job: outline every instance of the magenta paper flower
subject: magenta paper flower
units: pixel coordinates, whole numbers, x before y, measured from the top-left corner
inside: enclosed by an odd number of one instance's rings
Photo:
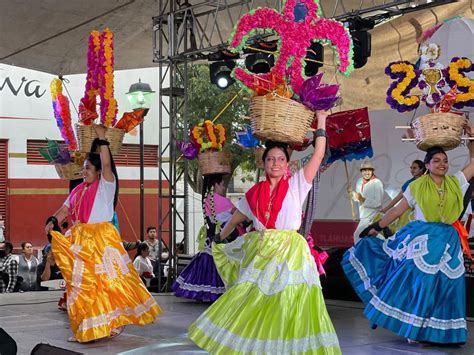
[[[248,38],[253,36],[257,30],[268,29],[273,30],[279,37],[279,57],[269,73],[259,74],[254,74],[245,69],[236,67],[233,72],[234,77],[245,86],[254,91],[258,85],[257,77],[271,82],[273,77],[282,78],[289,78],[289,87],[298,97],[304,80],[303,73],[303,65],[307,50],[313,42],[330,43],[337,56],[338,71],[348,76],[353,69],[352,41],[348,31],[341,22],[319,17],[320,13],[317,0],[299,0],[307,7],[307,13],[303,21],[295,23],[294,10],[298,0],[286,0],[284,5],[283,14],[273,9],[267,8],[261,8],[244,15],[239,21],[236,27],[235,34],[231,36],[229,48],[231,51],[238,52],[245,46]]]

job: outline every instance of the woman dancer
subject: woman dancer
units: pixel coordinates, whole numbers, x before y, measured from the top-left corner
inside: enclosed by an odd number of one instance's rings
[[[416,220],[409,223],[390,239],[385,241],[367,237],[346,252],[342,263],[345,273],[366,306],[364,313],[374,327],[381,326],[407,338],[409,342],[424,341],[447,344],[466,342],[467,330],[465,315],[465,291],[463,250],[470,255],[465,230],[458,220],[463,209],[463,196],[468,186],[468,181],[474,174],[473,144],[469,143],[471,163],[453,176],[448,176],[448,158],[442,148],[435,147],[428,150],[424,161],[429,173],[417,179],[408,186],[400,203],[389,211],[380,221],[370,226],[364,231],[365,235],[376,235],[381,228],[386,226],[409,208],[414,208]],[[470,125],[465,130],[471,132]]]
[[[111,222],[118,195],[118,178],[105,135],[105,126],[93,126],[99,138],[95,140],[90,153],[85,161],[83,171],[84,181],[72,191],[65,203],[54,215],[53,221],[61,221],[69,215],[74,224],[68,237],[54,230],[51,221],[46,227],[46,232],[52,235],[52,252],[66,282],[67,306],[73,336],[70,341],[86,342],[119,334],[125,325],[132,324],[142,325],[151,323],[160,312],[160,308],[144,286],[122,245],[120,236]],[[98,146],[100,154],[95,153]]]
[[[212,254],[211,247],[212,239],[215,234],[221,230],[223,225],[229,221],[235,208],[230,199],[224,197],[225,191],[225,186],[222,174],[215,174],[204,177],[203,194],[203,209],[206,225],[201,228],[199,235],[200,252],[195,256],[187,267],[182,271],[180,275],[174,283],[172,288],[176,296],[193,299],[201,301],[214,301],[225,292],[225,286],[216,268]],[[237,227],[232,233],[233,240],[239,235],[243,234],[243,229]]]
[[[424,162],[420,160],[414,160],[410,166],[410,172],[412,177],[403,184],[401,190],[387,205],[379,211],[384,214],[397,204],[403,198],[403,194],[407,188],[409,184],[425,174],[426,168]],[[413,220],[414,216],[413,209],[408,209],[399,217],[397,221],[391,224],[394,228],[393,233],[399,230],[403,227],[408,223]],[[379,220],[379,219],[373,221],[375,222]]]
[[[253,222],[255,230],[227,244],[213,244],[214,258],[220,274],[228,287],[227,291],[192,324],[189,330],[189,336],[197,345],[211,353],[233,354],[242,353],[287,353],[340,354],[339,343],[323,299],[318,272],[305,239],[296,232],[301,224],[302,206],[324,155],[326,143],[325,123],[328,112],[317,112],[318,124],[314,154],[304,168],[291,177],[286,179],[289,156],[286,144],[268,142],[263,157],[266,180],[257,184],[249,190],[237,206],[237,210],[220,234],[215,237],[217,241],[225,239],[237,224],[249,219]]]

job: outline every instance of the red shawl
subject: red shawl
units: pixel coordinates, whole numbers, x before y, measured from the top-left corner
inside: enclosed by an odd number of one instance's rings
[[[99,185],[99,178],[89,185],[85,181],[79,185],[70,193],[69,202],[69,211],[71,215],[73,222],[87,223],[89,219],[98,189]]]
[[[281,209],[283,201],[289,188],[289,183],[287,178],[281,178],[279,182],[272,192],[270,197],[270,183],[268,178],[264,181],[260,182],[253,186],[245,195],[247,201],[252,212],[266,229],[276,229],[276,223],[277,217]],[[269,209],[271,206],[268,221],[265,215]]]

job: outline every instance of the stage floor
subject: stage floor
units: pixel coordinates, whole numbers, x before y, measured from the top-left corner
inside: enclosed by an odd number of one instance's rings
[[[208,305],[177,298],[170,294],[154,294],[163,311],[154,324],[144,327],[130,326],[117,338],[98,341],[88,344],[70,343],[65,340],[71,335],[66,313],[57,309],[57,302],[61,294],[59,291],[6,294],[0,295],[0,327],[4,328],[15,340],[18,346],[18,354],[29,354],[36,344],[45,343],[86,354],[125,354],[129,355],[156,354],[183,354],[206,353],[189,340],[186,335],[188,327]],[[438,347],[422,345],[408,345],[405,340],[383,329],[371,330],[362,313],[362,304],[350,302],[328,300],[327,305],[341,344],[343,354],[358,355],[375,354],[380,355],[399,354],[474,354],[474,321],[468,322],[470,330],[468,344],[457,347]]]

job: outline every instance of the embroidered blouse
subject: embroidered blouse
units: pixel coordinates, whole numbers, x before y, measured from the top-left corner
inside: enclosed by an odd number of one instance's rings
[[[410,188],[411,184],[407,186],[407,187],[403,195],[406,199],[410,207],[414,209],[415,216],[415,220],[426,222],[426,219],[419,205],[415,199],[412,193]],[[463,196],[467,190],[469,183],[466,179],[465,175],[462,171],[458,171],[454,176],[458,179],[461,187],[462,192]]]
[[[114,208],[113,203],[115,194],[116,184],[115,177],[113,182],[109,182],[102,176],[101,176],[97,193],[95,198],[90,216],[87,222],[91,224],[94,223],[109,222],[112,220],[114,213]],[[63,204],[70,208],[70,195]]]
[[[283,201],[281,209],[276,220],[276,228],[282,230],[298,230],[301,224],[302,216],[302,208],[307,195],[313,184],[308,183],[305,178],[303,169],[299,169],[293,176],[289,178],[289,189]],[[266,228],[265,227],[252,212],[247,200],[244,196],[237,204],[237,209],[253,222],[254,228],[259,231]]]

